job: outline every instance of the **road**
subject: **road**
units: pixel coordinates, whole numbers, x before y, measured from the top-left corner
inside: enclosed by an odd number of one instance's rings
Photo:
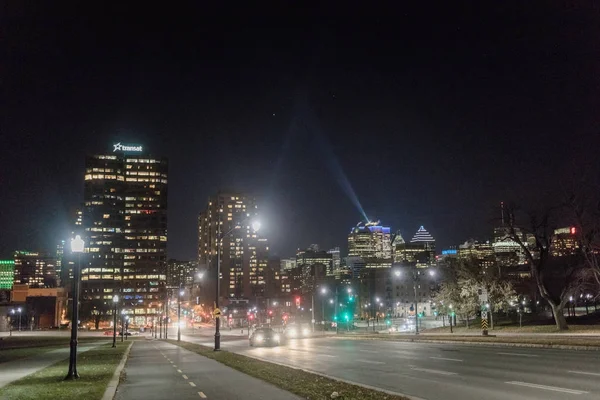
[[[313,371],[333,377],[427,400],[475,399],[498,400],[534,400],[600,399],[600,353],[593,351],[587,351],[452,344],[396,342],[334,338],[291,340],[283,346],[272,348],[250,348],[246,339],[241,336],[223,337],[222,349],[262,359]],[[182,335],[182,340],[209,345],[213,343],[212,330],[203,329],[193,335]]]

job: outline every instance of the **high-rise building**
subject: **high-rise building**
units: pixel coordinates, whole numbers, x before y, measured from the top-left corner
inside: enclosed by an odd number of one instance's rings
[[[551,245],[551,255],[556,257],[560,257],[572,255],[576,254],[576,253],[579,248],[579,244],[576,235],[577,231],[576,227],[563,227],[565,228],[556,229],[552,238]]]
[[[212,299],[215,294],[210,292],[215,285],[217,266],[217,243],[219,235],[221,236],[220,256],[221,266],[220,294],[221,298],[230,300],[243,298],[254,299],[264,295],[266,282],[265,277],[268,261],[268,246],[267,239],[260,237],[253,227],[258,220],[258,206],[254,197],[239,193],[220,193],[210,197],[206,209],[200,213],[198,223],[199,246],[198,251],[199,263],[207,265],[209,269],[208,280],[212,280],[213,284],[204,285],[209,289],[204,293]]]
[[[14,280],[15,260],[0,260],[0,290],[10,290],[13,288]]]
[[[111,154],[94,155],[86,157],[84,189],[84,206],[82,216],[82,224],[86,246],[81,275],[81,291],[82,301],[102,300],[104,304],[111,305],[114,294],[119,294],[122,302],[123,311],[135,325],[147,325],[159,311],[159,302],[163,301],[166,280],[167,240],[167,183],[168,163],[166,158],[158,158],[144,154],[141,146],[129,146],[118,143]]]
[[[51,288],[57,286],[57,278],[55,269],[56,259],[52,256],[38,252],[22,251],[16,251],[14,254],[14,284],[18,284],[27,285],[33,288]]]
[[[331,255],[332,259],[332,272],[328,275],[335,275],[339,273],[339,271],[341,264],[341,260],[340,249],[338,246],[327,251],[327,253]]]
[[[349,257],[359,257],[363,259],[367,268],[391,267],[392,261],[392,253],[390,227],[381,226],[379,221],[375,221],[366,223],[360,222],[353,228],[348,236]]]
[[[434,265],[436,261],[435,254],[435,240],[431,234],[422,226],[421,226],[408,244],[402,238],[398,239],[398,233],[394,240],[394,262],[402,264],[413,264],[420,268],[423,268]]]
[[[292,259],[281,259],[280,264],[280,269],[282,272],[285,271],[289,271],[296,267],[296,259],[294,258],[290,258]]]
[[[182,288],[189,287],[194,283],[194,278],[198,271],[198,261],[185,261],[170,259],[167,265],[167,287],[178,287]]]
[[[460,259],[473,259],[477,261],[481,267],[485,268],[493,266],[495,263],[495,256],[493,246],[489,241],[482,243],[470,238],[464,243],[460,245],[457,251],[457,257]]]
[[[302,293],[311,293],[316,286],[318,282],[322,281],[326,276],[332,274],[332,255],[325,251],[319,250],[318,246],[312,244],[307,250],[298,250],[296,260],[297,268],[301,269]]]

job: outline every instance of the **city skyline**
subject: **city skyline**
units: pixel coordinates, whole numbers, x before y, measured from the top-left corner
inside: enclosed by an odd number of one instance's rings
[[[353,19],[242,18],[227,29],[218,20],[192,18],[175,24],[165,19],[131,22],[127,10],[104,10],[81,22],[50,8],[40,23],[28,25],[25,16],[6,21],[8,45],[16,52],[7,61],[2,139],[9,149],[0,160],[4,193],[0,198],[0,224],[5,228],[0,253],[5,259],[18,249],[55,249],[54,238],[70,233],[70,210],[84,198],[80,185],[85,155],[112,150],[115,143],[142,145],[145,151],[170,158],[169,258],[194,259],[196,252],[196,215],[213,192],[231,189],[259,197],[264,213],[263,229],[273,253],[285,257],[315,241],[325,247],[344,246],[347,229],[366,216],[378,219],[409,237],[421,224],[429,229],[442,249],[471,238],[489,238],[500,201],[534,204],[538,198],[557,199],[576,172],[597,175],[594,151],[598,142],[599,101],[588,89],[597,86],[595,48],[596,24],[577,25],[583,11],[549,7],[541,18],[537,9],[519,8],[506,24],[507,10],[491,6],[473,18],[457,9],[427,11],[406,9],[391,21],[362,20],[360,33]],[[207,14],[193,6],[187,15]],[[74,36],[66,27],[72,22],[79,33]],[[581,60],[566,66],[563,59]]]

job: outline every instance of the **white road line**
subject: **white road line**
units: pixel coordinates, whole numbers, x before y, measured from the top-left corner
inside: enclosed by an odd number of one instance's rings
[[[378,351],[368,350],[361,350],[363,349],[359,350],[360,352],[371,353],[378,353]]]
[[[177,366],[173,364],[172,366],[175,368],[177,368]]]
[[[195,383],[193,382],[187,382],[191,385],[189,386],[196,387]]]
[[[339,356],[324,354],[317,354],[317,356],[322,357],[336,358]]]
[[[537,355],[528,354],[520,353],[513,353],[499,352],[495,354],[502,355],[516,356],[529,357],[540,357]]]
[[[600,373],[589,372],[581,371],[568,371],[568,373],[578,374],[585,375],[596,376],[600,376]]]
[[[412,370],[416,371],[425,372],[443,375],[458,375],[457,373],[445,371],[431,369],[419,368],[413,367]]]
[[[170,360],[169,361],[172,365],[174,362]]]
[[[463,362],[463,360],[461,359],[446,358],[440,357],[430,357],[431,359],[444,360],[448,361]]]
[[[177,368],[177,372],[182,373],[182,370],[178,369]]]
[[[365,363],[372,364],[386,364],[383,362],[378,361],[374,361],[358,359],[354,361]]]
[[[504,383],[515,385],[528,387],[547,390],[566,393],[579,395],[582,394],[586,394],[590,392],[585,391],[570,389],[550,386],[535,384],[523,382],[515,381],[509,381]]]
[[[199,394],[198,395],[202,398],[207,398],[207,396],[201,391],[197,393]]]
[[[185,375],[182,375],[183,378],[187,380],[188,378],[188,376],[184,374]]]

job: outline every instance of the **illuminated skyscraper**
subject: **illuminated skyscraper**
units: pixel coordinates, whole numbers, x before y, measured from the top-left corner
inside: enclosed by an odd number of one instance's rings
[[[404,264],[413,264],[420,268],[422,268],[433,265],[435,262],[435,240],[427,230],[422,225],[415,234],[409,243],[406,243],[402,237],[398,232],[394,240],[394,262]]]
[[[209,198],[207,209],[200,213],[198,221],[198,230],[199,244],[198,251],[199,263],[208,266],[210,276],[206,279],[213,282],[202,286],[208,289],[203,293],[212,299],[215,295],[213,289],[216,278],[217,264],[217,239],[219,232],[223,235],[221,243],[221,269],[220,294],[223,299],[255,299],[264,295],[266,282],[265,275],[267,271],[268,257],[268,248],[267,239],[260,237],[251,225],[258,220],[258,206],[254,197],[238,193],[219,193]]]
[[[57,286],[57,278],[55,268],[56,262],[56,258],[39,252],[21,251],[14,252],[14,284],[20,284],[27,285],[32,288],[49,288]]]
[[[368,222],[364,224],[361,222],[353,228],[348,236],[349,257],[359,257],[364,260],[367,268],[391,267],[392,259],[392,253],[390,227],[381,226],[377,220],[373,222]]]
[[[9,290],[13,288],[14,280],[14,274],[15,264],[14,260],[0,260],[0,290]]]
[[[115,144],[113,154],[90,156],[86,158],[83,217],[82,222],[86,244],[85,264],[81,274],[82,301],[101,300],[110,305],[114,295],[119,293],[124,311],[136,325],[146,325],[158,311],[158,303],[164,300],[164,291],[166,280],[167,236],[167,181],[168,163],[166,159],[143,155],[141,146],[124,146],[120,144]]]

